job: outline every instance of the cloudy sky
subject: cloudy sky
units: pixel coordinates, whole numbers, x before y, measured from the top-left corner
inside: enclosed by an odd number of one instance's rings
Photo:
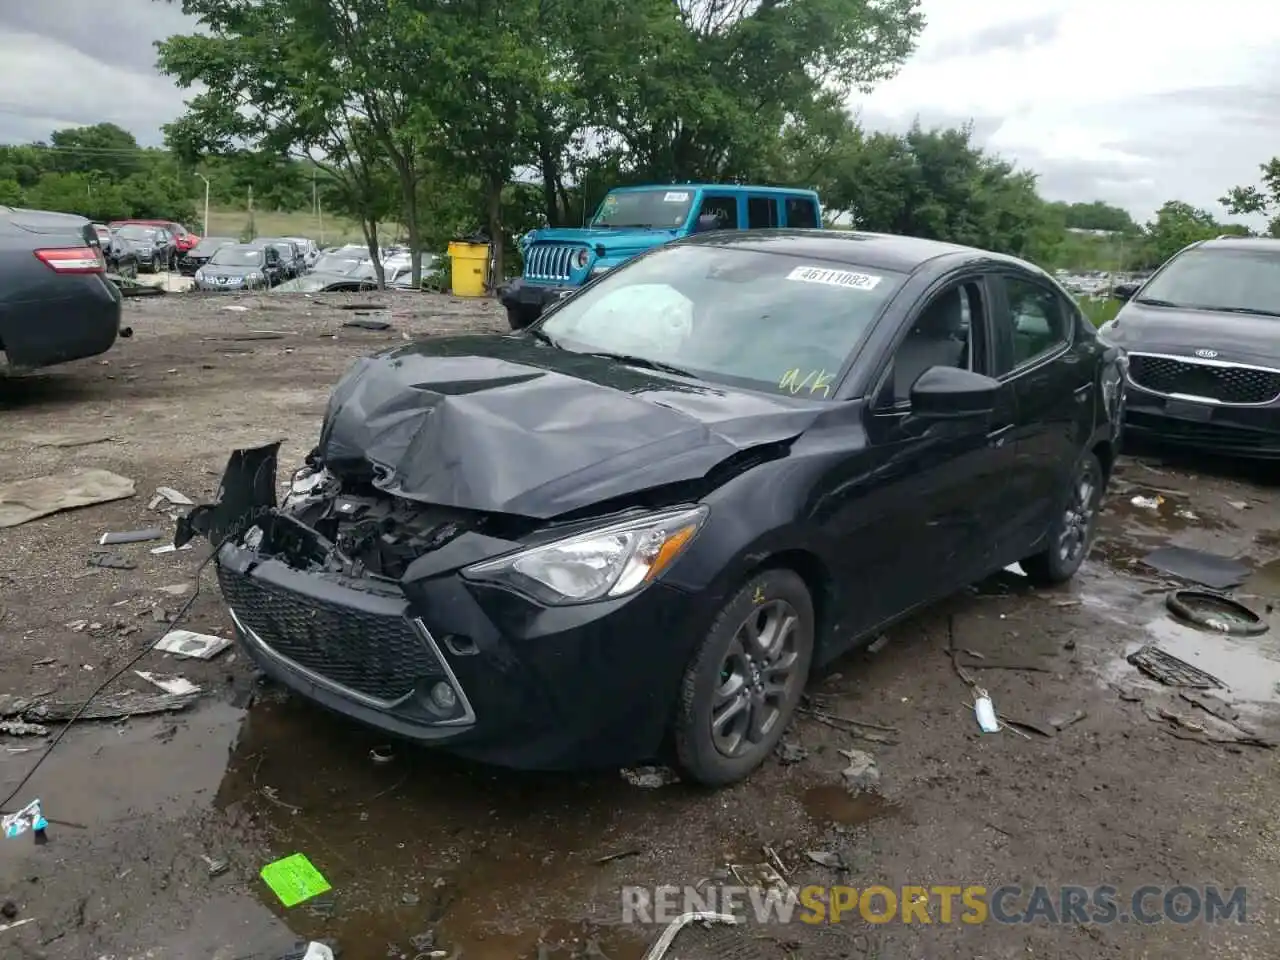
[[[918,117],[927,126],[973,121],[978,139],[988,148],[1041,174],[1041,191],[1051,199],[1107,200],[1145,220],[1165,199],[1183,199],[1221,213],[1215,200],[1232,185],[1254,182],[1259,164],[1280,151],[1280,6],[1272,0],[1218,0],[1208,5],[1190,0],[922,0],[928,23],[916,54],[896,78],[852,103],[867,126],[901,130]],[[42,139],[58,127],[109,119],[133,131],[144,145],[160,143],[159,125],[181,113],[183,94],[155,72],[152,41],[189,28],[177,7],[152,0],[0,0],[0,143]]]

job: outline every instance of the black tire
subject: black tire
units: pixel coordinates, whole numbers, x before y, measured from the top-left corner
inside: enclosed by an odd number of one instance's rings
[[[791,570],[772,568],[752,578],[722,607],[686,670],[672,726],[677,766],[685,780],[715,787],[731,784],[748,776],[771,754],[790,722],[804,690],[814,654],[815,621],[812,599],[803,580]],[[775,615],[781,623],[794,616],[793,628],[776,643],[784,646],[782,659],[791,664],[775,699],[761,699],[761,689],[752,683],[770,675],[768,665],[761,671],[758,665],[769,657],[746,658],[740,634],[753,620],[768,633]],[[733,725],[742,723],[741,710],[746,709],[749,724],[752,712],[738,703],[758,705],[768,718],[754,737],[741,733],[734,747]],[[722,726],[720,736],[712,732],[717,706],[721,706],[720,716],[733,718]],[[730,693],[735,687],[743,693]]]
[[[1098,510],[1105,485],[1105,478],[1099,459],[1091,452],[1085,452],[1074,468],[1068,489],[1063,492],[1048,531],[1048,542],[1045,550],[1019,562],[1033,586],[1055,586],[1069,581],[1076,573],[1090,552],[1096,531]]]
[[[540,308],[524,305],[511,305],[506,307],[510,329],[514,331],[522,330],[538,319],[541,313]]]
[[[160,259],[158,254],[153,254],[150,263],[150,272],[155,274],[160,272]]]

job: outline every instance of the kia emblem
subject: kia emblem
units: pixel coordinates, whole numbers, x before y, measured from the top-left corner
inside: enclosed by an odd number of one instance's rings
[[[1202,359],[1211,360],[1217,358],[1219,354],[1218,351],[1210,349],[1197,349],[1195,352],[1195,356]]]

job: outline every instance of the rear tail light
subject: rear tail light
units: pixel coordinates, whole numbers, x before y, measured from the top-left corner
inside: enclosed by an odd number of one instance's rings
[[[33,254],[47,266],[56,272],[66,274],[92,274],[105,272],[104,265],[99,250],[89,246],[79,247],[36,249]]]

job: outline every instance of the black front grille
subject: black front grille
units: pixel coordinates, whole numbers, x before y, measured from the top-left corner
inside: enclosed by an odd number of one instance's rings
[[[1267,403],[1280,396],[1280,372],[1239,366],[1221,366],[1143,354],[1131,354],[1129,358],[1129,377],[1137,386],[1162,394],[1178,394],[1208,398],[1231,404]]]
[[[444,672],[435,654],[404,616],[381,614],[296,593],[270,582],[219,566],[218,575],[223,596],[241,622],[278,654],[312,672],[346,688],[382,701],[395,702],[410,693],[421,679],[441,677]]]

